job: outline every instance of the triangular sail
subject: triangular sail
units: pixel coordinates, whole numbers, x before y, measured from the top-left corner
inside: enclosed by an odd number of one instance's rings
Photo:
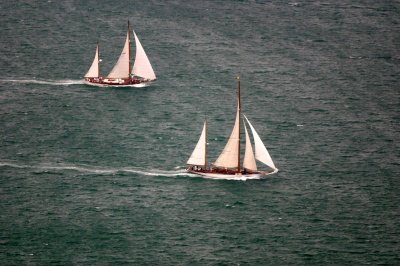
[[[123,49],[119,58],[112,70],[107,77],[110,78],[127,78],[129,77],[130,65],[130,57],[129,52],[130,48],[129,31],[128,31],[125,43]]]
[[[218,167],[231,168],[237,168],[238,166],[239,151],[240,131],[240,113],[239,102],[238,105],[236,117],[235,124],[229,139],[225,147],[222,152],[218,158],[215,162],[214,165]]]
[[[250,122],[249,121],[246,116],[244,116],[251,129],[253,135],[255,146],[255,158],[259,161],[274,169],[276,169],[276,168],[269,153],[263,143],[261,139]]]
[[[95,56],[91,66],[88,71],[84,77],[87,78],[92,78],[99,77],[99,47],[97,44]]]
[[[207,126],[207,122],[205,121],[201,135],[196,146],[187,162],[187,164],[191,165],[206,166],[206,144]]]
[[[150,80],[155,80],[156,76],[154,72],[150,62],[138,38],[135,32],[133,31],[136,47],[136,52],[135,61],[132,70],[132,74],[139,77]]]
[[[245,153],[244,157],[243,166],[245,169],[253,171],[257,171],[256,161],[255,160],[253,150],[250,139],[247,129],[246,125],[244,123],[246,139]]]

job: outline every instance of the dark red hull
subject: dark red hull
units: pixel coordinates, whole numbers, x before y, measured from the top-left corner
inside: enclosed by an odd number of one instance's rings
[[[252,172],[244,169],[239,172],[237,170],[220,168],[204,169],[200,167],[197,167],[193,166],[188,168],[187,167],[187,171],[193,173],[212,174],[231,175],[239,175],[258,174],[262,174],[265,172],[258,172],[260,171],[254,172]]]
[[[128,78],[109,78],[98,77],[94,78],[85,78],[85,83],[89,85],[98,86],[139,86],[143,85],[143,86],[148,84],[152,81],[151,80],[147,80],[134,77]]]

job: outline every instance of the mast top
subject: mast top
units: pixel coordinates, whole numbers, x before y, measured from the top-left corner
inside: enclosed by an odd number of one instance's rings
[[[237,167],[237,172],[239,173],[241,172],[240,161],[240,125],[241,107],[240,90],[240,77],[238,74],[237,78],[238,84],[237,94],[238,100],[238,111],[237,109],[238,115],[238,150]]]
[[[238,106],[240,112],[241,109],[241,102],[240,95],[241,97],[240,92],[240,75],[239,75],[236,77],[238,85],[237,90]]]

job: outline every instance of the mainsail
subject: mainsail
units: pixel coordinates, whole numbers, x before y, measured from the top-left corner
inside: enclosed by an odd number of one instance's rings
[[[236,117],[235,124],[229,139],[225,147],[222,152],[218,158],[215,162],[214,165],[218,167],[231,168],[236,168],[238,167],[238,163],[240,143],[240,104],[238,100],[238,104]]]
[[[129,74],[130,68],[130,38],[129,29],[128,31],[124,47],[118,60],[114,67],[110,73],[107,77],[110,78],[128,78],[130,73]]]
[[[263,143],[257,132],[256,132],[254,128],[245,115],[244,116],[248,123],[252,132],[253,137],[255,146],[255,158],[259,161],[274,169],[276,169],[276,168],[269,153]]]
[[[207,133],[207,121],[205,121],[204,124],[202,132],[198,142],[189,159],[186,164],[193,165],[206,166],[207,162],[206,161],[206,157]]]
[[[245,153],[244,157],[243,166],[245,169],[253,171],[257,171],[256,161],[255,160],[252,146],[249,135],[247,129],[246,125],[244,124],[246,139]]]
[[[135,32],[133,31],[136,47],[136,52],[135,61],[132,70],[132,74],[136,76],[151,80],[155,80],[156,76],[151,65],[149,60],[140,42]]]
[[[94,78],[99,77],[99,47],[97,44],[95,56],[91,66],[88,71],[84,77],[87,78]]]

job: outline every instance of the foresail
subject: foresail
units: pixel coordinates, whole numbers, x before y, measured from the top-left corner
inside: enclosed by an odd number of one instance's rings
[[[246,139],[245,154],[243,163],[243,167],[246,169],[253,171],[257,171],[256,161],[255,160],[253,150],[250,139],[247,129],[246,125],[244,124]]]
[[[207,122],[204,122],[203,130],[196,146],[187,162],[187,164],[192,165],[206,166],[206,138],[207,126]]]
[[[238,105],[236,117],[235,124],[229,139],[221,154],[215,162],[214,165],[218,167],[231,168],[237,168],[238,166],[239,143],[240,139],[240,120],[239,122],[240,116],[240,112],[239,107]]]
[[[130,61],[130,57],[129,52],[130,46],[129,33],[128,31],[124,47],[118,60],[114,67],[107,77],[110,78],[127,78],[129,77],[129,73],[130,67],[129,68]]]
[[[257,132],[256,132],[254,128],[247,118],[248,117],[244,116],[251,129],[252,132],[255,145],[255,158],[261,162],[274,169],[276,169],[276,168],[269,153],[263,143]]]
[[[135,32],[133,31],[136,47],[136,52],[135,61],[132,70],[132,74],[149,80],[155,80],[156,76],[154,72],[150,62],[138,38]]]
[[[95,56],[91,66],[88,71],[84,77],[87,78],[91,77],[89,78],[99,77],[99,48],[97,45]]]

